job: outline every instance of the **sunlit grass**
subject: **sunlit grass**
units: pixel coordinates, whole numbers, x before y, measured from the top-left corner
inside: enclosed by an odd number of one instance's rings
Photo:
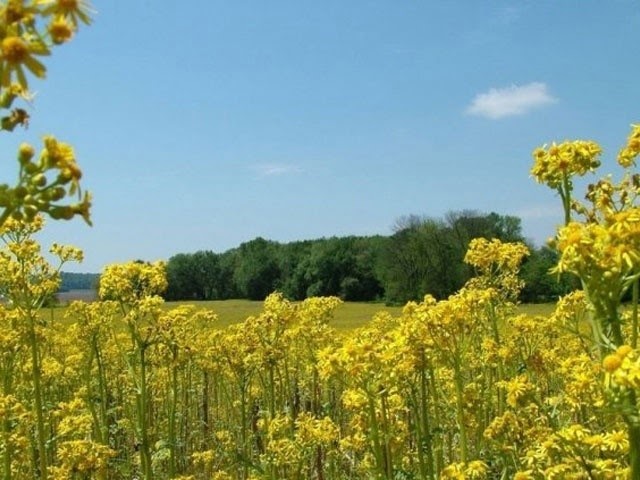
[[[198,309],[208,309],[217,314],[218,320],[216,325],[220,328],[224,328],[230,325],[244,321],[247,317],[261,314],[263,302],[246,300],[222,300],[218,301],[167,302],[165,308],[170,309],[180,305],[193,305]],[[347,331],[361,327],[370,322],[374,315],[379,312],[387,312],[394,316],[400,316],[403,306],[389,306],[379,303],[344,302],[336,311],[331,325],[338,330]],[[532,316],[541,315],[546,316],[552,314],[555,304],[526,304],[518,306],[518,312]],[[64,322],[65,306],[59,306],[48,309],[43,309],[42,314],[45,320],[55,322]]]
[[[544,316],[548,316],[552,314],[556,307],[556,303],[544,303],[540,304],[522,304],[518,306],[518,314],[526,314],[532,316],[536,316],[540,315]]]

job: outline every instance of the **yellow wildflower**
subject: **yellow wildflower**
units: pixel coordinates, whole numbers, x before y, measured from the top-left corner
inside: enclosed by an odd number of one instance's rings
[[[53,15],[58,17],[61,16],[69,19],[75,27],[80,22],[87,25],[91,23],[91,14],[93,11],[91,4],[86,0],[38,0],[38,4],[45,6],[42,12],[45,16]]]
[[[52,42],[55,44],[61,44],[66,42],[70,40],[73,35],[74,31],[74,26],[66,18],[62,17],[57,17],[48,25],[47,29],[51,38]]]
[[[640,125],[631,125],[632,131],[627,139],[627,143],[621,150],[618,155],[617,161],[623,168],[628,168],[635,165],[635,159],[640,153]]]
[[[612,373],[620,367],[622,363],[622,358],[618,354],[614,353],[606,356],[603,360],[603,367],[607,372]]]
[[[38,41],[27,41],[20,36],[15,35],[11,35],[4,38],[0,44],[0,84],[4,87],[9,87],[16,76],[18,82],[23,88],[27,88],[28,84],[24,69],[25,66],[35,77],[44,78],[46,73],[46,67],[33,55],[48,55],[49,51],[43,43]]]
[[[586,173],[594,171],[600,164],[599,157],[602,151],[597,143],[590,141],[577,140],[572,142],[568,141],[558,144],[553,143],[547,150],[544,146],[533,151],[534,163],[531,173],[537,182],[546,184],[552,188],[559,188],[565,180],[574,175],[584,176]]]

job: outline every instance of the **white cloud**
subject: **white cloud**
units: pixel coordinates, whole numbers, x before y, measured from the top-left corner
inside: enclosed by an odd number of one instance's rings
[[[557,100],[549,94],[546,84],[539,82],[533,82],[526,85],[520,86],[513,85],[509,87],[499,89],[493,88],[487,92],[476,95],[471,104],[466,110],[466,114],[482,116],[493,119],[497,119],[505,117],[525,114],[534,109],[557,102]]]
[[[559,209],[557,204],[549,204],[547,205],[539,205],[531,206],[518,210],[513,214],[524,220],[553,219],[561,219],[561,212]]]
[[[297,166],[288,164],[260,164],[262,165],[257,165],[253,168],[262,176],[277,176],[302,172],[301,168]]]
[[[511,25],[517,22],[520,18],[522,14],[522,10],[521,7],[512,6],[508,6],[498,11],[496,16],[496,20],[499,24],[506,25]]]

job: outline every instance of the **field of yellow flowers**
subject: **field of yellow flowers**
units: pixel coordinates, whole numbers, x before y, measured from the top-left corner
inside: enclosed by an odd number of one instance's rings
[[[166,286],[163,262],[107,266],[100,280],[100,302],[73,302],[66,311],[67,322],[50,322],[40,311],[45,300],[57,289],[60,266],[82,257],[78,249],[54,245],[51,250],[60,260],[56,267],[46,263],[33,236],[43,225],[42,218],[5,220],[0,233],[5,245],[0,252],[0,285],[7,301],[0,309],[0,469],[3,478],[134,479],[471,479],[596,479],[639,478],[640,424],[637,395],[640,384],[640,356],[637,349],[640,210],[635,206],[640,182],[631,169],[640,148],[640,128],[635,126],[619,159],[626,173],[617,185],[607,177],[589,188],[586,206],[572,199],[571,176],[596,168],[600,150],[593,142],[570,142],[535,151],[534,177],[560,191],[568,222],[559,230],[556,242],[561,255],[557,272],[571,271],[582,279],[582,289],[560,299],[553,314],[544,316],[518,315],[514,300],[522,286],[516,274],[527,247],[483,238],[473,240],[465,259],[477,273],[458,293],[441,302],[427,296],[421,303],[407,303],[399,316],[381,312],[357,331],[339,331],[330,326],[334,310],[342,303],[336,298],[311,298],[295,304],[276,293],[266,298],[262,312],[225,328],[215,328],[215,313],[185,305],[167,309],[159,295]],[[630,290],[632,305],[622,309],[621,298]]]
[[[640,479],[640,364],[638,312],[640,265],[640,175],[634,172],[640,148],[640,126],[634,126],[617,160],[624,173],[617,183],[608,175],[588,187],[584,203],[575,200],[573,179],[599,168],[601,148],[592,141],[565,142],[535,149],[532,176],[559,193],[566,218],[554,241],[561,256],[555,272],[576,274],[583,288],[559,300],[553,315],[517,315],[518,267],[527,253],[525,245],[474,239],[465,259],[478,273],[458,293],[440,302],[428,296],[420,303],[408,303],[398,316],[383,312],[354,332],[337,331],[330,323],[340,299],[314,297],[295,305],[276,293],[267,298],[261,313],[226,328],[213,328],[215,313],[186,306],[166,309],[159,295],[166,286],[163,264],[131,263],[106,267],[100,282],[100,302],[71,304],[65,322],[51,322],[41,311],[46,300],[58,289],[61,265],[83,258],[78,248],[52,245],[58,265],[48,264],[34,236],[43,226],[43,214],[55,219],[90,218],[91,198],[80,190],[81,171],[70,146],[48,136],[38,157],[33,147],[24,143],[18,150],[18,183],[0,185],[0,394],[0,475],[2,479],[196,480],[497,479]],[[12,103],[30,99],[26,75],[45,77],[45,67],[40,58],[71,39],[81,23],[89,24],[91,11],[86,0],[16,1],[0,2],[0,111],[0,130],[9,131],[28,122],[27,112]],[[622,309],[622,299],[628,297],[631,304]]]

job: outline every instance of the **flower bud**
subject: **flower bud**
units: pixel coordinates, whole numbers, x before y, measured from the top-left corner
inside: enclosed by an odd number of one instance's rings
[[[616,353],[618,355],[622,358],[624,358],[630,353],[634,350],[633,349],[632,347],[628,345],[621,345],[621,346],[617,348]]]
[[[30,181],[31,184],[38,187],[43,187],[46,185],[47,181],[46,176],[40,173],[32,177]]]
[[[56,201],[60,200],[65,197],[66,193],[64,188],[60,186],[59,186],[49,191],[49,197],[51,201]]]
[[[31,221],[38,213],[38,208],[34,205],[25,205],[24,209],[23,209],[27,220]]]
[[[36,173],[39,169],[39,168],[35,163],[29,162],[23,165],[26,173],[31,175],[32,174]]]
[[[61,170],[57,178],[57,181],[62,184],[66,184],[72,180],[73,178],[73,173],[70,169],[64,168],[66,169]]]
[[[34,148],[30,145],[26,143],[22,143],[19,148],[19,153],[18,158],[21,164],[26,164],[32,159],[35,154]]]
[[[72,219],[74,215],[74,210],[70,207],[67,206],[63,207],[54,207],[48,212],[51,217],[56,220],[62,219],[64,220],[68,220]]]
[[[14,189],[14,195],[19,199],[23,199],[29,193],[26,187],[25,187],[21,185]]]
[[[622,363],[622,359],[619,355],[615,354],[610,354],[605,357],[602,364],[605,371],[612,373],[620,367]]]

